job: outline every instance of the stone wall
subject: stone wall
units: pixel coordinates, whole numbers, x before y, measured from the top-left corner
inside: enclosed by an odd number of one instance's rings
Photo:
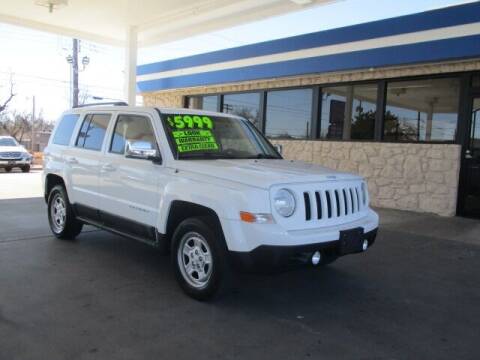
[[[273,142],[283,145],[283,156],[288,159],[300,160],[311,162],[331,168],[360,174],[367,179],[370,195],[370,201],[373,206],[433,213],[445,216],[454,216],[456,209],[460,162],[460,145],[430,144],[408,144],[361,142],[311,141],[283,140]]]

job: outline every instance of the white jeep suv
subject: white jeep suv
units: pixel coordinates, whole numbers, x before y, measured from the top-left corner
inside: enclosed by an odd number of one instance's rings
[[[66,112],[57,124],[44,155],[44,186],[50,226],[55,236],[62,239],[73,239],[80,233],[83,224],[90,224],[146,243],[170,253],[177,278],[184,292],[197,299],[207,299],[230,282],[231,269],[273,269],[292,263],[325,265],[346,254],[363,252],[374,243],[378,225],[378,215],[370,209],[366,183],[360,176],[336,171],[304,162],[284,160],[274,146],[247,120],[233,115],[187,109],[165,109],[114,105],[82,107]]]

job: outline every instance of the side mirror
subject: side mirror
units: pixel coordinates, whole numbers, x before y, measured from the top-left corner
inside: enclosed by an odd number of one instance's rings
[[[133,141],[127,140],[126,146],[125,157],[130,158],[148,160],[152,161],[155,163],[161,163],[161,157],[159,152],[150,142],[144,141]]]
[[[280,144],[274,144],[274,147],[279,154],[282,155],[283,151],[283,146]]]

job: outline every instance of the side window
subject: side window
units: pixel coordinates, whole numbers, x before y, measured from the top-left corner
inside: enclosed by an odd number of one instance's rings
[[[58,125],[52,142],[53,144],[62,145],[68,145],[77,121],[80,115],[77,114],[70,114],[63,116]]]
[[[124,154],[127,142],[138,148],[140,147],[146,150],[157,149],[157,146],[152,126],[149,118],[144,116],[123,114],[118,116],[113,135],[110,148],[110,152],[118,154]]]
[[[102,145],[105,135],[111,116],[110,114],[91,114],[86,116],[84,120],[76,141],[76,146],[81,147],[92,150],[101,150]]]

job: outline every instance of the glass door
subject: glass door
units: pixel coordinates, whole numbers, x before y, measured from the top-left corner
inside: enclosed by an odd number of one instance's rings
[[[469,136],[466,146],[463,163],[464,169],[463,174],[464,178],[463,205],[461,211],[464,216],[480,218],[480,96],[472,98],[471,117]]]

